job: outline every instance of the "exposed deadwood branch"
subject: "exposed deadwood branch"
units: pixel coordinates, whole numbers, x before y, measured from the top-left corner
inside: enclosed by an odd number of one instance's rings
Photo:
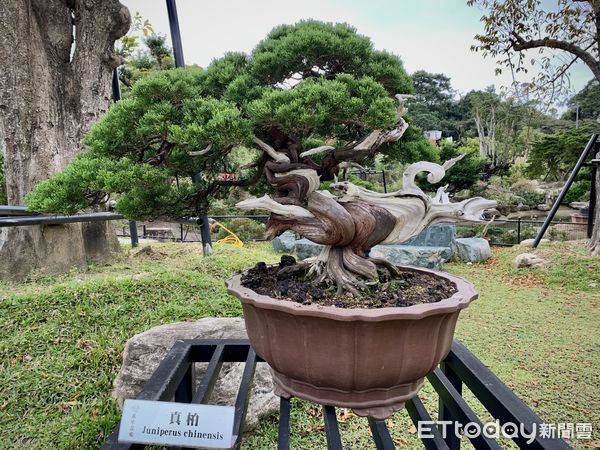
[[[280,216],[291,218],[313,218],[314,216],[310,211],[302,207],[295,205],[284,205],[275,201],[267,195],[264,195],[263,197],[245,200],[236,204],[236,207],[243,209],[263,209]]]
[[[395,97],[398,101],[399,105],[398,106],[397,112],[397,116],[399,120],[408,112],[408,108],[406,106],[406,102],[410,99],[414,99],[415,97],[414,95],[406,94],[396,94]]]
[[[200,156],[204,155],[211,151],[213,145],[212,143],[202,150],[198,151],[194,151],[188,152],[188,155],[193,157]]]
[[[272,147],[257,137],[255,137],[254,142],[274,160],[277,162],[289,163],[290,161],[289,157],[282,153],[278,152]]]
[[[341,169],[350,169],[354,167],[355,168],[359,170],[366,170],[364,167],[357,163],[352,161],[345,161],[341,163],[337,166]]]
[[[450,203],[449,196],[446,190],[448,188],[448,184],[439,188],[438,189],[435,196],[431,199],[433,203],[444,204]]]
[[[303,157],[330,151],[335,150],[335,147],[331,146],[320,146],[303,152],[298,156]]]
[[[374,147],[377,141],[382,134],[382,130],[375,130],[369,134],[365,139],[354,146],[353,150],[368,150]]]
[[[466,153],[463,153],[457,157],[450,159],[446,161],[442,164],[442,167],[447,171],[459,161],[466,157]]]
[[[334,156],[338,161],[361,160],[367,156],[376,152],[378,148],[387,143],[398,141],[403,135],[408,128],[408,123],[400,117],[397,125],[394,129],[385,131],[381,130],[375,130],[369,134],[366,138],[351,147],[342,148],[334,151]]]

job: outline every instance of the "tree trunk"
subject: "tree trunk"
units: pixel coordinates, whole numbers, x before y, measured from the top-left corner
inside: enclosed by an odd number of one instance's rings
[[[4,140],[5,164],[8,204],[23,205],[25,196],[36,184],[65,167],[82,148],[81,140],[90,127],[108,109],[110,98],[110,83],[112,70],[121,62],[113,53],[114,41],[127,32],[130,22],[129,10],[116,0],[8,0],[0,9],[0,56],[4,66],[0,74],[0,131]],[[0,229],[0,278],[19,278],[34,270],[46,272],[59,272],[74,266],[83,266],[87,259],[102,259],[118,247],[113,227],[105,224],[84,224],[20,227]]]
[[[589,245],[590,251],[592,256],[600,256],[600,167],[597,167],[595,179],[596,189],[596,205],[594,215],[594,225],[592,234],[591,239]],[[596,158],[600,158],[600,153],[596,154]],[[592,220],[591,216],[588,220]]]

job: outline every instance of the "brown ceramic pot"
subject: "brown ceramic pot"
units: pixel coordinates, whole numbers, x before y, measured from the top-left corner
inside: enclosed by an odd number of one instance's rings
[[[449,352],[460,310],[465,308],[478,296],[472,285],[459,277],[424,269],[401,267],[402,270],[428,273],[450,280],[457,286],[457,292],[451,297],[437,302],[404,307],[391,307],[376,309],[349,309],[298,304],[294,302],[273,299],[241,286],[241,275],[235,275],[227,281],[228,292],[241,299],[248,336],[254,349],[271,367],[276,394],[287,398],[294,396],[319,403],[351,408],[360,415],[382,419],[403,407],[405,402],[415,396],[423,385],[425,376],[432,371]]]

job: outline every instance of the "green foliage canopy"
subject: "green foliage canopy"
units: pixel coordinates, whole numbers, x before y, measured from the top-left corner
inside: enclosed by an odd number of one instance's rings
[[[578,128],[558,132],[553,134],[544,136],[534,144],[528,159],[528,174],[533,177],[542,177],[549,180],[563,180],[568,173],[574,166],[590,137],[590,130],[583,128]]]
[[[593,79],[587,83],[585,87],[571,98],[567,103],[569,110],[561,117],[566,120],[575,120],[577,115],[577,108],[579,108],[579,119],[583,120],[587,119],[596,120],[600,119],[600,81]]]
[[[94,126],[85,139],[88,150],[77,158],[65,171],[38,185],[26,199],[29,209],[36,211],[72,213],[107,200],[109,195],[118,200],[116,210],[132,218],[167,216],[176,217],[199,214],[207,209],[211,199],[225,196],[231,186],[251,186],[259,182],[266,159],[262,153],[244,150],[247,160],[240,165],[240,149],[250,149],[256,136],[271,143],[273,129],[296,142],[320,142],[339,147],[366,136],[373,130],[390,128],[397,122],[394,94],[411,92],[412,84],[398,57],[374,49],[370,40],[345,24],[328,24],[310,20],[275,28],[250,54],[230,53],[215,61],[205,70],[193,68],[158,71],[142,78],[134,85],[128,98],[119,102]],[[399,142],[384,145],[379,150],[388,156],[406,152],[413,161],[432,150],[420,134],[411,132]],[[223,179],[222,174],[234,170],[238,179]]]
[[[459,130],[456,125],[462,118],[461,112],[458,107],[457,103],[454,99],[455,93],[451,85],[450,78],[443,74],[435,74],[420,70],[412,74],[413,82],[415,90],[415,99],[410,102],[410,112],[414,120],[414,124],[424,130],[441,130],[444,137],[451,136],[456,140],[460,137]]]

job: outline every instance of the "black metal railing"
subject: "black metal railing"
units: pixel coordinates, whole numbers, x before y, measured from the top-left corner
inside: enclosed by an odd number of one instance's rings
[[[523,429],[524,433],[511,433],[513,442],[520,448],[557,450],[570,449],[566,442],[558,437],[545,438],[538,432],[545,423],[461,343],[455,340],[449,354],[435,371],[427,377],[439,397],[439,420],[464,425],[472,423],[482,425],[482,420],[462,397],[463,386],[467,387],[488,413],[502,425],[515,424]],[[203,404],[209,400],[223,362],[245,362],[244,369],[235,403],[235,416],[233,433],[236,447],[241,443],[243,425],[256,363],[262,361],[255,353],[247,340],[178,340],[136,398],[145,400],[168,401]],[[460,450],[461,439],[453,433],[444,434],[440,429],[432,426],[426,430],[431,437],[420,437],[425,449]],[[290,400],[281,398],[280,403],[278,434],[278,450],[289,449],[292,430]],[[324,428],[329,449],[342,450],[342,442],[334,406],[323,406]],[[385,421],[367,418],[375,446],[379,450],[396,449]],[[407,412],[417,428],[422,421],[433,424],[432,418],[420,399],[416,397],[406,403]],[[476,449],[502,449],[496,440],[481,433],[477,435],[471,433],[467,436]],[[141,449],[143,444],[118,444],[118,425],[103,445],[104,450]],[[201,381],[195,386],[195,363],[209,363]]]
[[[102,212],[82,213],[70,215],[52,215],[38,214],[27,211],[25,206],[12,206],[0,205],[0,228],[21,226],[44,225],[50,225],[99,221],[109,221],[126,220],[123,215],[111,212]],[[206,238],[202,236],[203,224],[199,224],[197,217],[169,221],[165,221],[169,229],[168,233],[159,234],[153,233],[149,224],[132,221],[127,221],[127,224],[117,228],[117,235],[123,237],[130,237],[133,248],[138,245],[138,236],[145,238],[157,238],[166,240],[188,242],[205,242]],[[265,240],[264,225],[270,216],[264,215],[221,215],[210,217],[229,226],[229,221],[238,220],[262,223],[263,226],[244,231],[245,240]],[[239,231],[235,226],[231,226],[233,232]],[[243,223],[236,226],[240,228],[244,228]]]
[[[490,245],[503,246],[509,246],[516,245],[527,239],[532,239],[536,237],[545,222],[540,220],[516,219],[512,220],[494,220],[487,229],[485,236],[490,241]],[[549,223],[546,234],[546,238],[555,241],[566,241],[586,239],[587,235],[588,224],[584,222],[553,221]],[[485,224],[461,224],[456,226],[457,237],[476,237],[481,235],[485,227]]]
[[[140,237],[145,238],[151,238],[168,241],[187,242],[202,242],[202,237],[200,232],[200,228],[195,220],[186,221],[164,222],[166,229],[161,228],[157,230],[152,222],[137,222],[137,231]],[[243,242],[250,241],[262,241],[266,239],[266,223],[269,217],[268,215],[212,215],[207,217],[216,221],[224,225],[241,238]],[[222,229],[217,226],[215,231],[211,232],[212,240],[216,241],[228,234]],[[129,237],[131,232],[131,228],[125,225],[117,229],[118,236],[123,237]]]

